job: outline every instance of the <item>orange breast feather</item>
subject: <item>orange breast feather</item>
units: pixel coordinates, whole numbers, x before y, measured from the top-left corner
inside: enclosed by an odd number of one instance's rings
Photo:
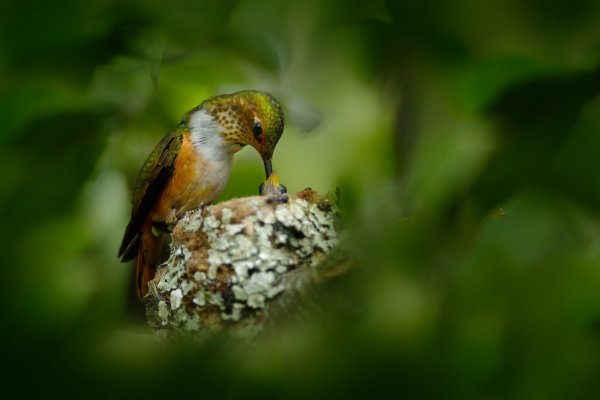
[[[154,221],[164,221],[175,214],[178,217],[190,209],[198,207],[201,203],[208,200],[204,199],[206,190],[203,184],[203,178],[200,174],[202,161],[189,139],[189,134],[184,134],[183,138],[183,142],[176,160],[173,175],[154,207],[151,214]]]

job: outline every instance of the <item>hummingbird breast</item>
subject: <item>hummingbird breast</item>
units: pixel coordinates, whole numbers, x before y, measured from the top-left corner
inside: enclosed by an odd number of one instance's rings
[[[175,162],[173,175],[153,209],[153,220],[158,221],[165,221],[173,217],[181,217],[185,212],[211,202],[222,192],[229,177],[232,161],[232,155],[224,153],[222,157],[216,157],[209,155],[191,140],[190,134],[186,132],[183,136],[182,146]],[[207,151],[214,152],[214,148]]]

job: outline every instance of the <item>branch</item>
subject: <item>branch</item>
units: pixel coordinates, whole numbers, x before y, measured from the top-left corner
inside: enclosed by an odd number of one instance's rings
[[[168,336],[199,336],[225,330],[231,333],[247,336],[253,336],[295,306],[304,302],[307,290],[332,277],[345,272],[347,264],[332,257],[338,241],[337,211],[330,201],[307,189],[294,196],[277,199],[262,197],[239,198],[187,213],[174,227],[169,259],[159,267],[155,277],[149,284],[149,293],[144,299],[149,325]]]

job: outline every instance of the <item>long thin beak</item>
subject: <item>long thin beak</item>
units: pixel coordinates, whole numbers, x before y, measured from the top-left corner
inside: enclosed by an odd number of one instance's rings
[[[272,172],[272,164],[270,159],[265,159],[264,161],[263,159],[266,177],[267,180],[270,176]]]

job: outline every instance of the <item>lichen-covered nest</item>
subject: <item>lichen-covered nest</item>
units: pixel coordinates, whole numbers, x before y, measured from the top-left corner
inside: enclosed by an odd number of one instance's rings
[[[174,227],[169,260],[160,266],[155,277],[150,283],[150,291],[144,300],[150,325],[156,330],[170,336],[191,335],[197,336],[221,330],[251,336],[263,329],[265,325],[287,308],[286,304],[301,301],[303,291],[331,273],[323,268],[323,262],[337,246],[339,230],[336,207],[329,201],[308,189],[293,196],[276,199],[260,196],[235,199],[187,213]]]

